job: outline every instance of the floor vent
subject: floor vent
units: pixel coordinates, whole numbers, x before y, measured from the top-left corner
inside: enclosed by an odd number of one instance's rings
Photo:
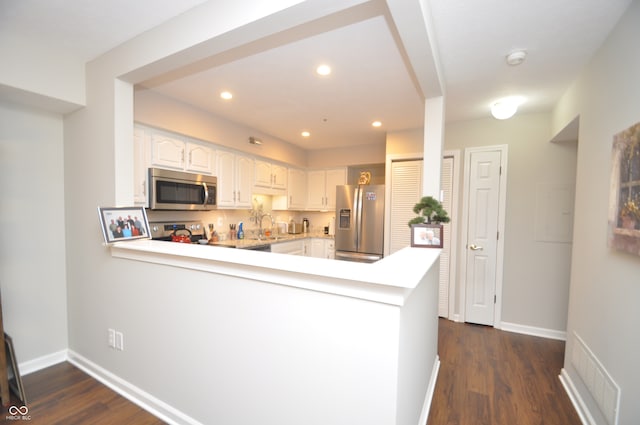
[[[600,362],[575,331],[574,333],[576,343],[573,346],[571,361],[574,367],[590,392],[607,421],[609,425],[617,425],[620,399],[620,389]]]

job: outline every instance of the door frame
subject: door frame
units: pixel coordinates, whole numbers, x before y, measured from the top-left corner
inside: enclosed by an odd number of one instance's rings
[[[505,223],[508,162],[508,145],[493,145],[479,147],[465,148],[462,206],[461,210],[462,214],[460,230],[461,238],[460,250],[459,275],[461,279],[460,286],[460,315],[458,321],[465,322],[466,316],[467,269],[468,243],[469,196],[470,158],[472,153],[494,151],[501,151],[501,164],[498,213],[498,235],[496,258],[496,276],[495,291],[496,299],[494,307],[494,328],[501,329],[501,322],[504,264]]]

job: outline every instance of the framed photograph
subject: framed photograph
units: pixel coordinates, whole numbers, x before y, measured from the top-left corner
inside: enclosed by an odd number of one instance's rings
[[[150,239],[150,233],[148,221],[144,207],[120,207],[104,208],[100,207],[98,211],[104,237],[106,243],[139,239]]]
[[[27,402],[23,384],[21,378],[18,367],[18,363],[15,354],[13,343],[11,338],[8,334],[4,333],[5,341],[5,347],[7,362],[7,367],[9,386],[16,396],[22,401],[23,405],[27,405]]]
[[[443,248],[442,236],[443,230],[443,225],[433,224],[411,224],[411,246],[414,247],[437,248]]]

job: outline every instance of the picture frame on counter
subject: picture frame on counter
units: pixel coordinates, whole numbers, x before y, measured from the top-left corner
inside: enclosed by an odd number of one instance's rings
[[[104,240],[108,244],[116,242],[151,238],[149,225],[147,215],[144,207],[99,207],[98,210]]]
[[[411,247],[432,248],[443,248],[443,225],[439,224],[411,224]]]

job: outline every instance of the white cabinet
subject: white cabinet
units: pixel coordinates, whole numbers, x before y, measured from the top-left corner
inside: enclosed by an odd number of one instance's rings
[[[317,258],[335,259],[335,245],[333,239],[316,238],[312,238],[308,239],[309,243],[309,249],[306,255]]]
[[[271,252],[275,253],[279,253],[293,255],[304,255],[304,240],[296,240],[292,241],[283,242],[275,243],[271,244]]]
[[[307,209],[328,210],[335,209],[336,186],[346,184],[346,168],[334,168],[336,169],[317,170],[307,171]]]
[[[252,193],[254,168],[253,159],[246,156],[223,150],[216,151],[217,163],[218,207],[251,207],[251,199]]]
[[[202,144],[191,142],[187,138],[175,135],[169,135],[152,129],[150,142],[151,156],[151,166],[193,172],[197,172],[207,174],[213,174],[214,153],[213,149]]]
[[[134,150],[133,154],[134,168],[134,177],[133,188],[134,204],[137,206],[148,206],[148,200],[147,195],[148,189],[148,185],[147,181],[148,177],[149,158],[148,151],[149,147],[148,142],[149,133],[144,129],[135,127],[134,132],[133,144]]]
[[[280,191],[286,190],[287,186],[287,167],[263,160],[257,159],[255,161],[255,180],[254,184],[258,188],[274,189]]]

